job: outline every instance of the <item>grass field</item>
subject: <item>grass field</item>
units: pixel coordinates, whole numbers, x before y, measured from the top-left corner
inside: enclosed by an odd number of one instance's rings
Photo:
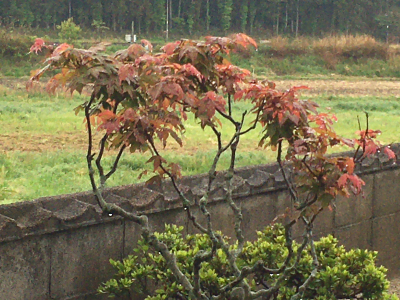
[[[68,97],[61,93],[55,96],[50,96],[42,93],[28,94],[22,89],[22,82],[16,85],[4,84],[0,86],[0,125],[2,129],[0,136],[0,199],[2,203],[33,199],[44,196],[90,190],[85,161],[86,138],[82,115],[76,117],[72,109],[85,100],[83,96]],[[322,81],[318,80],[298,81],[282,80],[277,82],[279,88],[284,89],[292,85],[308,84],[312,89],[303,93],[300,97],[312,99],[320,104],[323,110],[329,110],[336,114],[339,120],[335,127],[340,134],[354,138],[354,132],[358,129],[357,114],[363,119],[363,110],[370,112],[370,128],[382,130],[381,140],[387,144],[400,140],[400,135],[394,128],[400,128],[400,91],[395,81],[363,81],[354,79]],[[169,160],[180,163],[185,175],[207,172],[216,143],[210,131],[202,131],[195,120],[189,120],[186,126],[186,132],[183,137],[185,147],[181,148],[172,142],[163,152]],[[273,160],[275,153],[269,150],[264,150],[257,147],[260,134],[255,131],[243,139],[239,149],[238,166],[262,164]],[[138,175],[147,166],[144,162],[148,159],[140,154],[125,154],[118,171],[109,182],[109,186],[136,183]],[[238,114],[249,108],[249,104],[239,103],[234,111]],[[228,124],[224,123],[225,140],[232,131]],[[219,167],[224,168],[229,164],[228,157],[223,157]],[[111,155],[107,159],[111,164]]]

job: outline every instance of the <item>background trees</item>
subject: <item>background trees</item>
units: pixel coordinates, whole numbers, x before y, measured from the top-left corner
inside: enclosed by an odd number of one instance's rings
[[[215,1],[203,0],[179,0],[175,1],[159,0],[114,0],[110,1],[102,0],[61,0],[56,2],[48,0],[14,0],[0,2],[0,23],[7,26],[45,27],[54,27],[71,16],[80,26],[89,28],[94,21],[104,21],[106,26],[116,31],[130,30],[133,20],[137,33],[148,34],[161,34],[165,30],[166,12],[167,2],[169,6],[168,20],[171,33],[180,34],[190,34],[195,32],[201,34],[241,31],[265,36],[267,34],[309,35],[319,36],[326,33],[368,33],[386,39],[387,30],[392,35],[397,35],[400,29],[400,24],[395,20],[400,8],[400,0],[292,0],[219,0]]]

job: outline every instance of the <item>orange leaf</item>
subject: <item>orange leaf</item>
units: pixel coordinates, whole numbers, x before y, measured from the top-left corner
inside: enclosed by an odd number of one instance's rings
[[[31,78],[35,77],[35,79],[39,79],[41,74],[40,73],[41,69],[35,69],[37,70],[33,70],[30,72],[30,76]]]
[[[101,122],[106,122],[112,119],[115,119],[116,117],[116,115],[110,110],[106,110],[102,111],[102,112],[98,114],[98,117],[103,121]]]
[[[305,89],[311,89],[307,86],[295,86],[293,87],[289,90],[295,91]]]
[[[346,161],[346,165],[348,174],[351,174],[349,175],[353,174],[355,165],[353,158],[349,157]]]
[[[346,173],[344,174],[339,178],[337,182],[339,187],[340,188],[344,187],[345,185],[346,187],[347,181],[349,178],[349,174]]]
[[[163,106],[164,110],[167,110],[170,104],[170,101],[166,98],[165,98],[162,103],[162,108]]]
[[[134,79],[137,73],[135,67],[131,64],[126,64],[122,66],[119,68],[118,73],[120,84],[125,80],[129,83],[130,82]]]
[[[66,43],[62,43],[64,44],[59,45],[54,51],[52,54],[53,57],[58,55],[62,53],[66,50],[70,48],[73,48],[73,46]]]

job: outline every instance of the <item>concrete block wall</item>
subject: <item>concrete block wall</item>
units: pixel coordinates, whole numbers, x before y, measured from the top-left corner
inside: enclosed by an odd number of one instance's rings
[[[102,214],[92,194],[88,192],[39,199],[32,201],[0,206],[0,299],[14,300],[73,299],[106,299],[95,294],[97,287],[112,275],[113,271],[108,262],[110,258],[121,259],[130,253],[140,237],[138,226],[117,216],[110,216]],[[400,160],[394,163],[383,157],[373,159],[367,159],[357,171],[366,183],[364,195],[355,197],[337,199],[336,204],[332,211],[326,210],[318,217],[315,232],[317,238],[332,232],[346,248],[357,247],[379,251],[379,263],[387,267],[391,276],[400,274],[400,178]],[[267,225],[290,204],[284,182],[276,164],[241,168],[235,176],[234,200],[241,206],[244,218],[243,225],[244,233],[249,239],[256,238],[255,230],[260,230]],[[184,226],[188,232],[193,232],[193,228],[188,221],[185,213],[182,209],[177,195],[170,183],[166,182],[160,187],[140,184],[109,189],[106,193],[107,200],[118,204],[130,211],[135,211],[149,216],[151,226],[156,230],[163,230],[165,223],[173,223]],[[232,213],[222,199],[224,195],[223,181],[221,176],[212,186],[212,199],[209,208],[214,217],[213,224],[227,235],[234,235]],[[181,188],[194,204],[202,195],[207,182],[206,175],[184,177],[180,182]],[[395,145],[391,148],[400,156],[400,145]],[[298,227],[295,231],[299,235],[301,231]],[[199,215],[198,210],[192,210]]]

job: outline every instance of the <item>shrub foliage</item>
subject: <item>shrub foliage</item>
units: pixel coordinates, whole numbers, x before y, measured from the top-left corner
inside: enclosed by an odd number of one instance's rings
[[[352,298],[367,299],[395,299],[397,298],[386,293],[389,283],[385,277],[386,269],[382,267],[375,267],[377,252],[359,249],[346,251],[344,246],[338,246],[336,239],[330,235],[315,242],[314,246],[321,267],[315,279],[306,289],[302,299],[312,299],[327,300]],[[148,243],[143,239],[138,242],[138,247],[133,250],[135,254],[129,256],[122,261],[109,260],[116,271],[114,278],[106,282],[99,288],[99,292],[119,297],[129,295],[140,295],[149,300],[168,299],[187,299],[188,295],[183,286],[177,283],[166,262],[162,255],[153,251]],[[288,254],[288,250],[285,246],[285,229],[281,224],[267,227],[258,233],[258,239],[253,242],[246,242],[242,252],[239,256],[237,262],[239,269],[265,266],[277,270],[283,265]],[[294,296],[304,284],[313,268],[313,259],[310,246],[304,247],[296,241],[293,245],[294,252],[302,248],[302,254],[297,267],[290,270],[285,281],[278,283],[279,275],[268,272],[261,272],[249,280],[249,284],[254,292],[265,286],[278,286],[271,299],[287,300]],[[175,254],[179,267],[189,278],[193,278],[194,257],[200,251],[211,251],[212,242],[207,234],[182,235],[183,227],[167,225],[164,233],[156,233],[156,236],[166,244],[171,252]],[[208,297],[217,296],[221,289],[234,281],[235,277],[229,266],[228,258],[222,250],[218,250],[212,260],[202,264],[199,274],[203,284],[203,289]],[[231,251],[239,246],[235,243],[231,245]],[[293,257],[290,263],[293,264],[297,257]],[[227,299],[233,298],[233,290]],[[228,243],[228,236],[223,239]]]

